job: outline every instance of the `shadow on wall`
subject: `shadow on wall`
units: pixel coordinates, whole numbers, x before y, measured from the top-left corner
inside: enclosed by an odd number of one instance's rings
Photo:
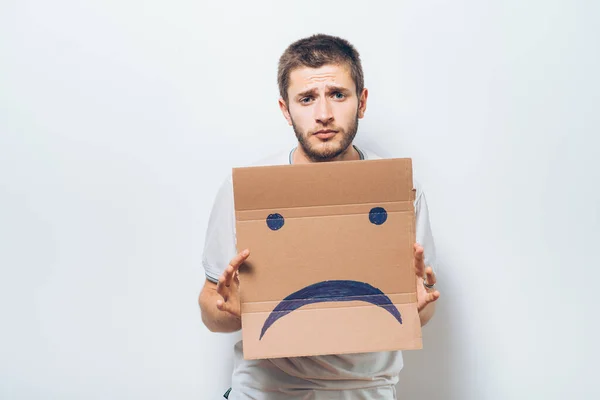
[[[437,275],[438,280],[437,287],[441,294],[434,317],[423,329],[423,350],[403,351],[404,365],[397,387],[398,399],[407,400],[417,399],[422,400],[445,400],[481,398],[472,396],[478,391],[472,387],[477,384],[472,377],[464,372],[473,366],[469,364],[469,343],[465,342],[464,328],[459,325],[468,318],[462,309],[461,300],[465,295],[464,290],[460,286],[460,278],[452,273],[455,260],[450,259],[447,252],[443,248],[442,243],[437,243],[438,270]]]
[[[422,400],[442,400],[465,399],[468,395],[467,385],[474,384],[466,379],[460,368],[466,364],[460,351],[463,345],[459,336],[460,328],[457,323],[462,318],[455,318],[457,310],[455,299],[459,296],[458,286],[454,285],[453,279],[446,279],[450,262],[444,262],[439,268],[437,286],[441,294],[434,317],[423,329],[423,350],[403,351],[404,367],[400,375],[397,387],[398,399],[407,400],[417,399]],[[443,260],[442,254],[438,253],[438,260]]]
[[[472,391],[468,386],[474,384],[462,371],[467,362],[465,351],[469,348],[461,334],[460,321],[465,319],[458,300],[462,295],[459,277],[452,273],[456,260],[449,259],[451,252],[444,251],[444,239],[436,235],[435,228],[433,233],[436,244],[436,248],[438,288],[441,294],[434,317],[423,329],[423,350],[403,351],[404,367],[400,374],[397,390],[398,400],[443,400],[466,399]],[[384,158],[397,157],[410,157],[410,154],[390,154],[389,149],[397,148],[399,143],[393,143],[386,139],[377,141],[370,137],[360,138],[357,144],[362,145]],[[430,208],[430,213],[434,227],[436,211]],[[417,167],[413,177],[420,181]],[[426,194],[428,187],[424,187]]]

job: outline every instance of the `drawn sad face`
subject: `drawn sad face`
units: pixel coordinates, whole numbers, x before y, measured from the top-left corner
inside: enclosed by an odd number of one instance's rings
[[[332,275],[345,276],[344,262],[348,270],[352,270],[355,279],[334,279],[318,280],[288,294],[280,301],[266,319],[261,329],[260,340],[273,324],[290,313],[305,306],[318,303],[359,301],[373,304],[386,310],[401,325],[402,318],[398,309],[381,289],[362,280],[374,281],[368,277],[378,268],[371,269],[372,264],[370,260],[377,265],[379,255],[373,254],[369,255],[369,243],[375,242],[384,253],[395,248],[394,239],[398,235],[390,235],[384,226],[388,220],[388,213],[384,207],[373,207],[366,213],[361,213],[358,209],[366,210],[364,206],[359,206],[352,210],[345,210],[350,214],[314,216],[310,218],[293,216],[287,222],[284,215],[277,213],[270,214],[266,219],[266,226],[271,232],[269,239],[277,247],[277,239],[288,241],[281,247],[287,249],[281,257],[304,271],[303,277],[310,279],[311,261],[315,266],[332,265]],[[285,237],[286,224],[290,226],[290,230],[301,229],[305,237],[295,235],[295,239]],[[363,270],[356,268],[356,263],[346,258],[353,252],[357,253],[353,260],[365,263]],[[327,272],[314,270],[313,276],[327,276]],[[379,276],[377,280],[384,281],[386,276]],[[283,238],[277,238],[277,234],[282,234]],[[289,243],[293,239],[298,243]],[[294,270],[287,271],[293,275]],[[385,242],[391,244],[386,247]]]

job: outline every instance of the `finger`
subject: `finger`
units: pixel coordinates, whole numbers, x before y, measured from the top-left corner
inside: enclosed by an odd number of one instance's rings
[[[234,309],[234,308],[231,304],[231,303],[220,300],[217,300],[217,308],[221,311],[226,312],[233,315],[238,317],[240,316],[238,311]]]
[[[425,268],[424,261],[424,251],[423,247],[418,244],[414,244],[414,256],[415,270],[416,274],[420,277],[423,277]]]
[[[220,311],[229,312],[230,304],[227,302],[219,299],[218,301],[217,299],[217,307]]]
[[[226,285],[226,272],[224,272],[219,278],[217,283],[217,287],[216,290],[218,294],[222,296],[224,301],[227,301],[229,293],[229,289]]]
[[[234,257],[231,261],[228,267],[224,270],[225,280],[225,286],[229,287],[233,278],[240,267],[249,256],[249,251],[250,250],[246,249]]]
[[[427,304],[431,303],[439,299],[440,295],[440,292],[436,290],[436,291],[429,293],[426,299]]]
[[[224,286],[228,288],[230,287],[232,279],[236,273],[236,269],[231,265],[229,265],[225,270],[223,275],[224,279]]]
[[[425,270],[426,274],[426,280],[427,284],[432,285],[436,284],[437,281],[436,276],[431,267],[427,267]]]

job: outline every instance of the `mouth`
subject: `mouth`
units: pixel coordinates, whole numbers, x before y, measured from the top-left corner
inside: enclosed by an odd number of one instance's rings
[[[319,138],[319,139],[326,140],[332,138],[338,132],[334,130],[322,130],[315,132],[313,135]]]
[[[399,311],[387,295],[384,294],[381,290],[363,282],[347,280],[332,280],[315,283],[285,297],[275,308],[265,321],[259,339],[260,341],[268,329],[272,325],[279,319],[292,312],[306,305],[317,303],[330,302],[364,301],[380,307],[388,311],[401,325],[403,321]]]

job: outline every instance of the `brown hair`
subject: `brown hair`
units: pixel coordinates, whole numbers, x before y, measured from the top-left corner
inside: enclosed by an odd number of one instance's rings
[[[301,67],[318,68],[324,65],[331,64],[346,65],[350,68],[351,76],[356,86],[356,92],[359,97],[364,87],[364,80],[362,67],[359,52],[346,40],[338,37],[322,34],[316,34],[309,37],[301,39],[291,44],[284,52],[279,59],[278,72],[278,84],[281,97],[288,103],[288,97],[287,90],[289,86],[289,78],[292,70]]]

